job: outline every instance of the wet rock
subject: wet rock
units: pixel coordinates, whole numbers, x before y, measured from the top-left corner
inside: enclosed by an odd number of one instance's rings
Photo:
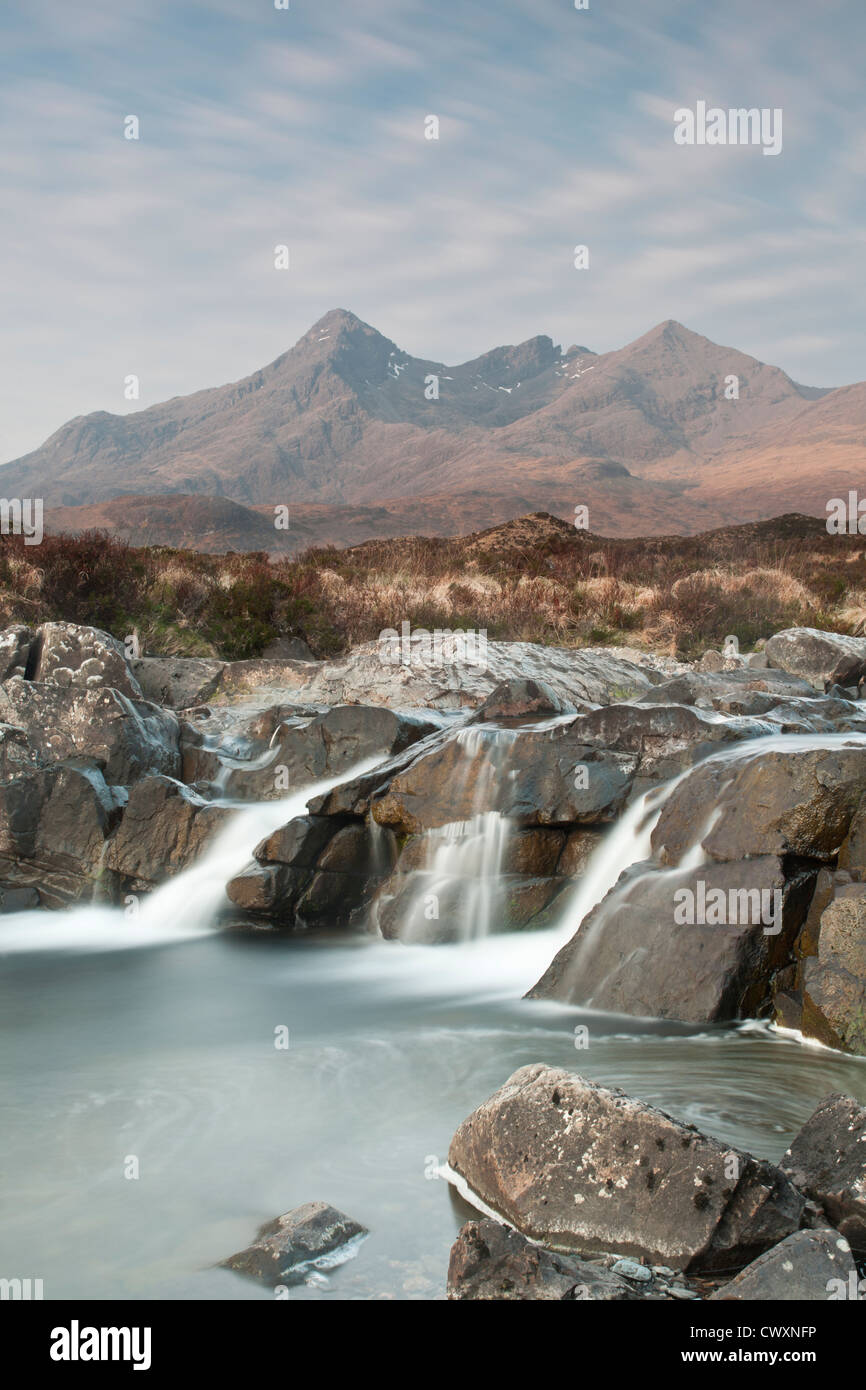
[[[575,712],[575,706],[570,702],[560,697],[547,682],[525,679],[511,679],[503,682],[495,688],[472,717],[471,722],[491,722],[556,716]]]
[[[663,1112],[567,1071],[536,1064],[521,1068],[459,1127],[449,1148],[449,1165],[481,1200],[530,1238],[556,1251],[590,1253],[603,1250],[682,1270],[707,1270],[740,1267],[799,1228],[805,1201],[785,1176],[768,1163],[724,1146]]]
[[[330,710],[305,723],[280,726],[265,760],[248,768],[241,764],[232,768],[225,780],[225,794],[231,798],[251,799],[280,799],[288,788],[316,782],[349,769],[362,760],[378,756],[384,758],[399,753],[437,729],[438,725],[420,715],[398,713],[378,706],[344,705]],[[283,773],[279,782],[276,774],[280,769]]]
[[[16,675],[24,677],[27,673],[28,658],[35,638],[34,630],[22,624],[15,624],[0,631],[0,683]]]
[[[850,885],[859,896],[837,895],[821,914],[816,956],[807,957],[802,963],[803,1014],[802,1027],[805,1034],[841,1050],[866,1055],[866,899],[863,895],[866,885]]]
[[[301,1282],[311,1267],[335,1264],[350,1256],[360,1239],[368,1233],[364,1226],[324,1202],[309,1202],[260,1227],[254,1242],[246,1249],[231,1256],[222,1265],[272,1286],[283,1283]]]
[[[397,861],[396,847],[391,834],[363,822],[309,816],[297,818],[260,843],[255,850],[255,861],[229,881],[225,890],[230,901],[245,913],[259,915],[281,929],[307,930],[316,927],[352,927]]]
[[[0,879],[9,889],[32,890],[41,905],[54,909],[74,902],[91,900],[96,894],[111,896],[112,880],[103,863],[106,842],[120,818],[124,796],[107,785],[98,765],[91,760],[78,759],[35,770],[0,787]]]
[[[641,776],[666,779],[716,750],[720,745],[753,738],[776,731],[774,726],[760,720],[722,716],[710,710],[702,711],[683,704],[642,704],[623,704],[605,707],[580,716],[569,727],[570,734],[588,745],[635,755],[638,760],[637,770]]]
[[[800,855],[827,859],[835,853],[846,836],[866,779],[866,747],[830,750],[767,752],[738,763],[715,759],[695,769],[672,793],[662,811],[652,837],[653,850],[664,863],[676,863],[695,842],[696,830],[707,824],[709,810],[715,811],[699,844],[716,860],[737,860],[752,855]]]
[[[109,687],[131,698],[142,698],[142,689],[130,670],[123,645],[111,635],[97,628],[65,622],[52,622],[41,625],[37,631],[34,650],[35,660],[27,674],[34,681],[85,690]]]
[[[85,755],[103,762],[107,783],[126,786],[149,772],[177,776],[180,772],[179,725],[176,716],[150,703],[130,699],[117,690],[99,688],[83,690],[13,677],[0,687],[0,721],[22,728],[29,746],[40,762],[47,763]]]
[[[632,1301],[638,1296],[626,1281],[600,1265],[550,1252],[528,1241],[520,1233],[489,1219],[467,1221],[452,1247],[449,1264],[447,1296],[449,1300],[518,1301]]]
[[[106,865],[125,880],[131,891],[146,891],[187,867],[209,848],[215,836],[232,818],[233,812],[228,808],[210,804],[176,780],[163,776],[142,778],[131,790],[121,823],[114,835],[105,856]]]
[[[402,708],[455,709],[478,708],[501,682],[526,679],[547,684],[562,701],[597,703],[629,698],[650,687],[664,668],[664,658],[657,663],[644,653],[643,664],[606,650],[562,648],[530,643],[487,641],[476,659],[466,661],[460,640],[445,637],[438,647],[439,663],[427,660],[422,642],[410,643],[405,664],[391,645],[372,642],[353,648],[345,657],[320,663],[298,688],[298,698],[327,705],[362,702]]]
[[[730,1281],[710,1295],[710,1301],[774,1301],[827,1300],[837,1293],[839,1286],[844,1290],[850,1288],[852,1275],[856,1285],[856,1269],[848,1242],[834,1230],[803,1230],[794,1233],[760,1256]]]
[[[612,819],[626,800],[635,763],[631,756],[589,746],[568,727],[562,725],[548,731],[498,731],[481,727],[438,741],[390,779],[386,789],[371,793],[370,808],[375,821],[406,834],[470,819],[477,814],[494,810],[524,825],[548,825],[591,824]]]
[[[797,1187],[822,1207],[830,1221],[858,1254],[866,1254],[866,1109],[848,1095],[832,1094],[824,1099],[797,1135],[781,1160],[780,1167]]]
[[[779,699],[814,696],[814,689],[809,682],[795,675],[776,670],[754,670],[725,661],[718,672],[698,669],[681,671],[658,683],[634,699],[641,704],[682,705],[711,709],[713,699],[743,697],[753,694],[776,695]]]
[[[764,856],[735,862],[711,863],[693,869],[661,871],[651,865],[636,865],[592,911],[573,938],[563,946],[531,992],[531,997],[556,999],[618,1014],[702,1023],[752,1017],[770,1011],[774,974],[788,959],[811,898],[814,869],[787,869],[778,857]],[[690,903],[694,907],[693,922],[688,921]]]
[[[130,667],[139,684],[144,698],[166,707],[184,709],[207,702],[217,692],[226,663],[217,659],[154,656],[131,659]]]
[[[866,674],[866,640],[808,628],[794,628],[781,631],[766,641],[765,651],[770,667],[783,670],[808,680],[812,685],[821,690],[832,684],[846,685],[855,684]]]

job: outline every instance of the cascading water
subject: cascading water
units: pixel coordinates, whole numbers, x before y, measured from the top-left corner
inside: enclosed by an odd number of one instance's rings
[[[228,825],[218,834],[202,858],[138,902],[134,897],[123,909],[93,903],[60,912],[30,911],[0,919],[0,954],[40,950],[93,950],[126,948],[188,939],[208,933],[226,903],[225,884],[247,864],[257,843],[279,827],[304,812],[308,801],[346,780],[369,771],[380,759],[371,758],[351,769],[318,784],[307,786],[280,799],[254,803],[221,802],[236,811]]]
[[[398,934],[404,942],[427,942],[443,934],[452,942],[484,938],[496,930],[502,918],[506,891],[504,868],[511,823],[500,811],[481,809],[497,798],[497,785],[509,775],[508,758],[515,736],[511,731],[479,726],[458,731],[455,740],[462,752],[462,775],[453,789],[454,805],[465,803],[471,786],[472,813],[468,818],[428,830],[424,835],[423,862],[413,873],[400,903]]]

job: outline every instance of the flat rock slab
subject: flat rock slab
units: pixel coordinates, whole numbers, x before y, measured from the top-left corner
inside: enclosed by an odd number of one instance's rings
[[[824,1099],[798,1134],[781,1160],[780,1167],[807,1196],[822,1205],[830,1220],[858,1253],[866,1254],[866,1110],[852,1098],[841,1094],[833,1094]]]
[[[846,1290],[856,1287],[856,1269],[848,1241],[835,1230],[821,1229],[797,1231],[751,1263],[732,1280],[709,1296],[712,1301],[759,1300],[763,1301],[838,1300],[846,1296]]]
[[[521,1068],[456,1130],[449,1152],[449,1164],[481,1201],[528,1237],[558,1252],[605,1252],[645,1258],[652,1263],[683,1270],[737,1269],[799,1228],[806,1201],[779,1169],[720,1143],[659,1110],[567,1071],[536,1064]]]
[[[258,1279],[272,1286],[284,1282],[301,1282],[308,1266],[340,1263],[339,1253],[348,1258],[346,1246],[369,1233],[364,1226],[324,1202],[310,1202],[289,1211],[261,1227],[254,1242],[246,1249],[231,1256],[223,1262],[223,1266]]]

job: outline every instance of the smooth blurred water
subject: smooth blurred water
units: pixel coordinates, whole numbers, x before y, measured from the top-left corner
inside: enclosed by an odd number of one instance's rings
[[[575,1050],[576,1010],[515,998],[513,969],[496,956],[503,938],[454,946],[422,947],[376,941],[312,943],[216,934],[179,944],[83,955],[46,952],[7,958],[0,983],[3,1196],[0,1211],[0,1273],[43,1278],[46,1298],[271,1298],[270,1291],[212,1264],[250,1241],[258,1224],[307,1200],[325,1199],[363,1222],[372,1232],[355,1259],[331,1273],[322,1287],[292,1289],[291,1298],[436,1298],[443,1297],[449,1247],[466,1213],[445,1182],[424,1176],[445,1156],[455,1126],[518,1066],[535,1060],[570,1067],[660,1105],[732,1142],[774,1159],[823,1094],[842,1089],[866,1102],[866,1064],[754,1026],[692,1035],[672,1025],[640,1025],[587,1016],[589,1047]],[[134,1153],[140,1161],[140,1180],[124,1179],[124,1159]],[[274,1028],[290,1028],[290,1050],[274,1049]]]
[[[469,1211],[436,1172],[457,1125],[519,1066],[537,1061],[568,1067],[664,1108],[729,1142],[774,1161],[828,1091],[844,1090],[866,1104],[866,1059],[848,1058],[754,1023],[713,1031],[594,1015],[571,1007],[521,999],[583,916],[628,864],[645,855],[659,802],[655,793],[623,816],[563,910],[560,927],[427,947],[360,937],[306,940],[215,931],[206,926],[226,877],[243,863],[257,837],[299,811],[292,799],[243,812],[202,863],[155,894],[132,923],[117,910],[88,908],[65,914],[27,913],[0,922],[0,1277],[41,1278],[49,1298],[271,1299],[272,1292],[214,1264],[251,1241],[258,1225],[304,1202],[324,1199],[365,1224],[371,1233],[356,1257],[315,1284],[291,1289],[292,1299],[443,1298],[450,1245]],[[289,1029],[289,1050],[275,1048],[275,1030]],[[123,1176],[129,1155],[140,1163],[137,1181]]]

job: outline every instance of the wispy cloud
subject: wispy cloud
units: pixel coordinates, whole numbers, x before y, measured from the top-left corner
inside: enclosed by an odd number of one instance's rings
[[[12,1],[5,9],[0,91],[4,270],[0,458],[33,448],[68,417],[97,408],[124,412],[123,377],[140,376],[143,404],[238,377],[278,355],[330,307],[350,307],[415,354],[453,361],[541,332],[603,350],[619,346],[667,316],[782,366],[798,379],[826,384],[866,378],[863,275],[864,98],[860,70],[866,19],[860,0],[789,0],[783,9],[734,0],[719,9],[675,0],[595,2],[583,13],[561,0],[374,0],[293,1],[289,12],[241,0],[153,0],[145,7],[118,6],[113,0]],[[726,106],[783,106],[785,150],[773,161],[751,148],[678,148],[672,140],[673,110],[701,98]],[[123,118],[134,112],[142,122],[139,142],[123,139]],[[571,255],[579,242],[590,246],[590,270],[575,271]],[[273,270],[276,243],[290,245],[291,271]],[[439,141],[423,138],[427,114],[440,117]]]

